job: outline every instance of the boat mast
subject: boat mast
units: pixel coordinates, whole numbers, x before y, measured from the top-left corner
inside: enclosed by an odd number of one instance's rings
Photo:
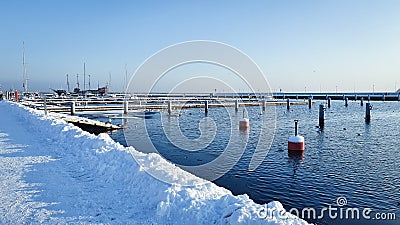
[[[91,88],[91,84],[90,79],[91,75],[89,73],[88,77],[89,79],[88,86],[88,90],[92,89]]]
[[[125,90],[123,91],[126,91],[127,87],[127,81],[128,77],[127,79],[128,75],[127,68],[127,64],[125,64],[125,83],[124,87],[125,85]]]
[[[70,87],[69,80],[69,76],[70,75],[66,74],[67,84],[67,91],[70,92]]]
[[[111,82],[111,72],[109,72],[109,76],[108,89],[110,92]]]
[[[79,75],[78,74],[76,75],[77,79],[77,86],[79,90]]]
[[[85,68],[85,63],[84,61],[83,68],[84,78],[83,91],[85,91],[86,85],[86,81]]]
[[[23,65],[23,88],[25,93],[29,92],[28,91],[27,83],[26,70],[25,56],[25,52],[24,41],[23,44],[23,55],[22,59]]]

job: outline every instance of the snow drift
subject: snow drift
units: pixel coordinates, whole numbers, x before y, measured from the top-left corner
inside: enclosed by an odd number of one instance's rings
[[[187,183],[198,183],[200,178],[184,171],[155,154],[146,154],[136,151],[133,147],[126,148],[112,140],[107,134],[93,135],[63,121],[52,114],[46,116],[41,112],[12,103],[2,101],[0,105],[0,188],[0,223],[116,223],[139,224],[306,224],[308,223],[286,212],[280,203],[275,201],[265,205],[255,204],[247,195],[233,196],[231,192],[210,182],[190,187],[166,184],[147,174],[144,170],[151,170],[176,181],[183,180]],[[142,167],[135,161],[140,159]]]

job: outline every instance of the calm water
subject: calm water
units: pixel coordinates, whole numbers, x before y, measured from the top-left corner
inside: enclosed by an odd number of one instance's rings
[[[203,109],[189,109],[182,111],[179,118],[180,132],[190,140],[194,140],[200,137],[201,131],[213,130],[214,123],[217,131],[210,133],[211,143],[202,150],[194,152],[185,151],[173,145],[165,133],[172,124],[167,115],[160,113],[154,114],[152,118],[146,119],[146,127],[153,143],[163,157],[175,163],[183,165],[197,165],[212,161],[222,153],[231,138],[236,140],[232,148],[246,147],[243,155],[229,172],[213,182],[229,189],[235,194],[248,194],[255,202],[266,203],[276,199],[283,203],[286,209],[312,207],[318,212],[324,207],[337,206],[336,199],[344,196],[347,200],[347,207],[372,208],[371,217],[377,212],[394,212],[399,219],[400,214],[400,102],[373,102],[372,118],[370,123],[364,122],[365,104],[362,108],[358,102],[351,101],[346,109],[342,101],[332,101],[332,107],[327,109],[324,130],[318,129],[318,102],[310,109],[305,105],[292,106],[290,111],[286,111],[286,106],[270,107],[267,111],[276,110],[276,129],[272,145],[267,156],[259,167],[253,171],[248,170],[250,161],[260,137],[260,121],[269,114],[262,113],[260,107],[247,107],[251,125],[250,131],[238,131],[237,120],[243,115],[228,111],[234,109],[211,108],[206,118]],[[293,134],[294,119],[299,119],[299,133],[306,139],[306,149],[303,156],[292,156],[287,153],[287,137]],[[135,131],[139,119],[130,118],[126,122],[126,135],[140,141]],[[324,224],[365,224],[367,221],[341,220],[332,220],[325,218],[321,220],[306,220]],[[126,144],[123,131],[110,134],[117,141]],[[190,171],[201,177],[208,177],[203,171]],[[398,221],[382,221],[378,224],[398,224]],[[229,119],[229,112],[232,116],[232,123]],[[263,135],[272,135],[273,131],[268,133]],[[377,224],[375,219],[371,224]],[[140,150],[139,144],[135,147]]]

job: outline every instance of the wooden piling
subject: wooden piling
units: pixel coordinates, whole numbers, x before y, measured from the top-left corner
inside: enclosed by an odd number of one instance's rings
[[[124,114],[128,114],[129,109],[128,106],[128,102],[126,99],[123,103],[123,106]]]
[[[235,100],[235,112],[238,112],[239,105],[238,100]]]
[[[322,128],[324,127],[325,113],[326,108],[325,107],[323,104],[320,104],[319,107],[319,127]]]
[[[287,110],[290,110],[290,99],[288,97],[287,102]]]
[[[332,107],[331,106],[331,99],[332,98],[328,97],[328,108]]]
[[[265,111],[266,109],[266,101],[264,98],[262,101],[262,111]]]
[[[44,98],[44,110],[46,116],[47,114],[47,105],[46,98]]]
[[[170,114],[171,116],[172,110],[172,106],[171,101],[168,101],[167,105],[168,103],[167,108],[168,114]]]
[[[370,121],[371,117],[371,106],[369,102],[367,103],[366,104],[366,114],[365,119],[368,123]]]
[[[77,114],[76,113],[75,110],[76,112],[75,106],[75,102],[73,101],[69,104],[71,104],[70,114],[73,115]]]

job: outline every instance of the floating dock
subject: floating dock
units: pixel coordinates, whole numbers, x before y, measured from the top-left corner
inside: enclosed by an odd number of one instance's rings
[[[96,135],[102,133],[118,130],[123,129],[123,125],[114,125],[110,123],[106,123],[99,121],[81,117],[77,116],[71,116],[58,113],[53,113],[52,116],[59,118],[80,128],[83,130]]]

